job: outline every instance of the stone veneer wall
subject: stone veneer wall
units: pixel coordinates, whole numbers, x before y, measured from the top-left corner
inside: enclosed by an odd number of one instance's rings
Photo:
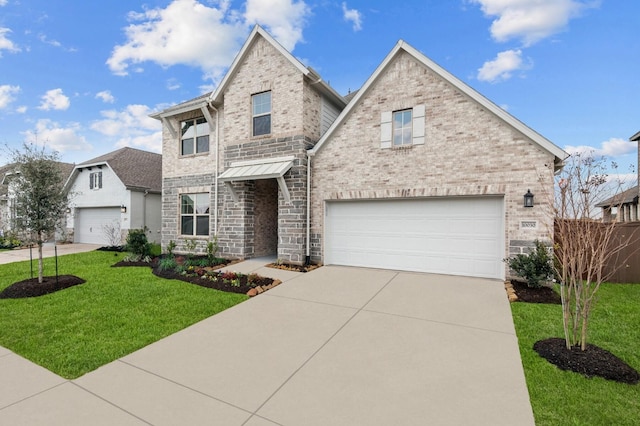
[[[201,175],[196,175],[167,178],[163,178],[162,203],[162,214],[161,245],[164,252],[170,241],[176,242],[176,252],[186,253],[187,251],[184,244],[186,239],[194,239],[198,240],[198,246],[196,250],[199,253],[205,253],[207,244],[210,240],[209,236],[188,237],[186,238],[179,234],[180,207],[179,196],[184,193],[210,193],[210,203],[211,207],[210,212],[210,231],[213,235],[213,205],[214,174],[205,174]]]
[[[278,259],[289,262],[301,264],[305,261],[307,176],[306,150],[312,146],[312,142],[303,136],[261,140],[225,147],[225,168],[235,161],[290,156],[296,157],[293,166],[284,176],[291,198],[290,203],[286,203],[279,189],[278,191]],[[219,240],[230,253],[242,257],[253,257],[255,246],[254,228],[255,224],[253,209],[255,205],[255,184],[250,181],[232,183],[241,199],[236,204],[226,189],[221,193],[223,214],[219,231]]]

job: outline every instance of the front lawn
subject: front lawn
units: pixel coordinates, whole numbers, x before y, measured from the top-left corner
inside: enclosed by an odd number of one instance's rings
[[[518,302],[511,305],[530,397],[537,425],[636,425],[640,416],[640,385],[623,384],[599,378],[587,378],[574,372],[562,371],[539,356],[532,348],[536,341],[552,337],[563,337],[561,306]],[[588,341],[611,352],[640,372],[640,284],[604,284],[598,293],[598,301],[593,311],[590,324]]]
[[[95,252],[59,256],[59,274],[72,274],[84,279],[86,283],[47,295],[34,298],[0,300],[0,345],[66,378],[76,378],[82,375],[247,299],[245,295],[221,292],[180,281],[164,279],[154,276],[149,267],[128,267],[112,268],[111,265],[122,259],[123,253],[93,251]],[[0,291],[13,283],[30,277],[29,262],[0,265]],[[45,262],[45,275],[55,275],[55,258],[47,258]],[[37,261],[33,268],[37,272]]]

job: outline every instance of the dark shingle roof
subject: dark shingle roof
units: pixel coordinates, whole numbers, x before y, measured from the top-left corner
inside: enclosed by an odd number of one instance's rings
[[[79,164],[77,167],[93,165],[106,162],[109,166],[128,189],[137,190],[149,190],[153,192],[161,192],[162,186],[162,155],[129,147],[125,147]]]

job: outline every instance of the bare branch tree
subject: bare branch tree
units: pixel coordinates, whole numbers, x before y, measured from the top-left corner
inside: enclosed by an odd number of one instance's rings
[[[557,176],[558,193],[555,202],[555,243],[554,248],[556,273],[560,281],[560,292],[562,301],[563,325],[567,349],[579,346],[582,350],[586,349],[588,328],[590,315],[595,302],[595,296],[601,285],[613,275],[615,268],[606,268],[612,259],[615,259],[634,237],[633,233],[621,236],[616,232],[618,221],[603,222],[597,218],[596,204],[608,196],[615,196],[622,192],[622,181],[608,179],[606,163],[605,159],[583,154],[575,154],[568,159],[563,171]]]
[[[107,239],[111,246],[117,246],[121,245],[122,236],[121,235],[121,229],[119,221],[114,220],[114,221],[102,225],[102,230],[103,234]]]

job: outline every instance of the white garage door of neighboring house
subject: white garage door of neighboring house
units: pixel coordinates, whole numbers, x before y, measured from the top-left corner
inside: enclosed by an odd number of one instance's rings
[[[77,208],[75,211],[75,233],[74,242],[109,245],[111,243],[107,237],[104,227],[109,225],[116,226],[119,230],[120,226],[121,211],[119,207],[104,207],[100,208]]]
[[[481,277],[504,278],[504,203],[502,197],[459,197],[455,198],[445,198],[327,202],[326,206],[324,264],[357,266]]]

